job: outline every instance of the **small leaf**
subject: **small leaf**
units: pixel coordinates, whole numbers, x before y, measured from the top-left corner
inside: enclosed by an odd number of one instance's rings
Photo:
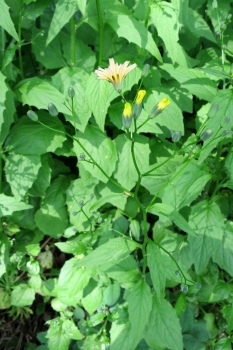
[[[17,41],[19,41],[19,38],[14,26],[14,24],[10,16],[9,12],[9,8],[5,3],[5,1],[1,1],[0,4],[0,26],[4,29]]]
[[[11,304],[15,306],[22,307],[31,305],[33,302],[35,297],[35,293],[33,289],[31,288],[26,284],[18,284],[20,285],[16,286],[12,293],[11,300]]]

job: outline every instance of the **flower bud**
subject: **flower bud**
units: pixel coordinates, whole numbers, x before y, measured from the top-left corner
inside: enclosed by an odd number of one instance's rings
[[[141,74],[142,77],[146,77],[149,73],[150,69],[150,65],[146,63],[143,68]]]
[[[38,117],[36,113],[31,110],[30,109],[27,113],[27,116],[33,121],[37,121],[38,119]]]
[[[221,32],[220,31],[216,31],[215,33],[215,37],[217,41],[220,41],[221,39]]]
[[[74,98],[75,94],[75,92],[73,88],[71,87],[69,87],[68,92],[69,97],[72,99]]]
[[[188,290],[188,286],[185,284],[181,284],[180,288],[183,293],[187,294]]]
[[[146,91],[144,90],[140,90],[137,95],[136,100],[133,106],[132,112],[133,114],[133,116],[136,120],[140,115],[142,110],[142,102],[146,94]]]
[[[178,131],[170,130],[171,135],[173,143],[174,142],[178,142],[180,139],[182,135],[181,131]]]
[[[219,104],[217,103],[215,103],[211,105],[210,109],[207,114],[208,117],[211,118],[215,115],[219,108]]]
[[[78,203],[79,206],[82,207],[84,206],[84,201],[82,200],[81,199]]]
[[[202,141],[206,141],[207,140],[212,136],[213,132],[211,129],[208,129],[204,130],[200,136],[200,138]]]
[[[122,116],[122,123],[124,127],[124,128],[129,129],[131,125],[132,121],[132,108],[130,103],[126,102],[124,106],[124,108]]]
[[[149,117],[151,119],[155,117],[161,113],[162,113],[163,110],[170,104],[170,100],[167,98],[163,98],[151,111]]]
[[[74,212],[72,213],[74,217],[75,216],[79,213],[77,212]]]
[[[80,155],[80,159],[83,160],[85,160],[86,156],[84,153],[81,153]]]
[[[48,107],[48,111],[51,116],[56,117],[58,115],[58,111],[56,107],[53,103],[49,103]]]
[[[221,31],[225,31],[226,29],[226,24],[224,23],[222,23],[220,29],[221,27]]]
[[[216,9],[218,7],[217,0],[213,0],[212,5],[213,8]]]

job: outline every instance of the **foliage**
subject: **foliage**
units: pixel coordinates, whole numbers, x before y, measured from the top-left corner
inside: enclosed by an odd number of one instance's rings
[[[29,342],[25,331],[23,345],[25,349],[64,350],[68,349],[155,350],[169,349],[173,350],[232,349],[233,325],[233,152],[232,148],[233,120],[232,16],[231,11],[233,1],[225,0],[172,1],[158,0],[54,0],[3,0],[0,5],[0,60],[1,64],[0,81],[0,221],[0,308],[10,320],[38,317],[52,309],[52,319],[43,321],[43,329],[37,329],[37,338]],[[3,336],[3,348],[12,346]]]

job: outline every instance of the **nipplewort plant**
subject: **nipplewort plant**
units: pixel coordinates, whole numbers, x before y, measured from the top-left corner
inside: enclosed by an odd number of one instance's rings
[[[130,350],[170,350],[232,349],[233,313],[233,150],[233,88],[232,0],[169,1],[161,0],[18,0],[2,0],[0,7],[0,82],[1,86],[0,147],[0,349],[85,350],[93,349]]]

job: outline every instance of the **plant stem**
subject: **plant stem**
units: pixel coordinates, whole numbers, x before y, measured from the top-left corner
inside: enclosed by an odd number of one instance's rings
[[[151,10],[151,0],[148,0],[148,4],[146,16],[144,24],[144,27],[147,28],[150,14]],[[139,53],[139,57],[141,57],[144,50],[143,48],[140,48]]]
[[[21,41],[21,33],[22,17],[22,12],[23,2],[24,1],[20,0],[20,8],[19,15],[18,30],[18,34],[19,40],[18,45],[19,61],[20,74],[22,79],[24,79],[23,64],[22,58]]]
[[[145,276],[147,264],[147,260],[146,247],[148,240],[147,222],[147,212],[145,208],[143,206],[143,211],[142,209],[143,215],[143,223],[144,239],[142,247],[143,263],[143,269],[142,273],[144,277]]]
[[[97,12],[98,16],[99,30],[99,51],[98,64],[100,67],[102,63],[102,59],[103,43],[103,22],[101,13],[100,0],[96,0]]]
[[[74,16],[72,16],[70,20],[70,24],[71,40],[71,52],[72,66],[75,66],[76,64],[76,56],[75,39],[75,25]]]
[[[2,165],[2,146],[0,143],[0,195],[2,192],[2,176],[3,172]],[[0,218],[0,235],[3,230],[2,225],[2,218]]]

